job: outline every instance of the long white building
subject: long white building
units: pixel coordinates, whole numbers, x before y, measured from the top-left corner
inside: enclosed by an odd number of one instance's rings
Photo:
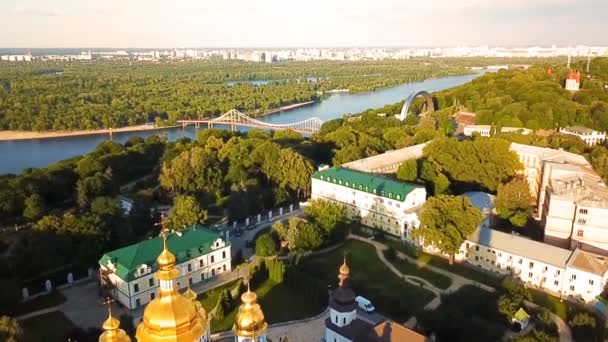
[[[157,269],[156,259],[163,248],[162,237],[158,237],[109,252],[103,255],[99,261],[102,286],[112,288],[112,294],[118,302],[130,309],[135,309],[146,304],[155,298],[157,293],[158,283],[154,276]],[[167,244],[170,250],[175,254],[180,275],[175,281],[174,286],[181,289],[231,270],[231,246],[229,242],[225,242],[219,234],[201,226],[193,226],[179,233],[171,233],[167,238]]]
[[[474,233],[467,237],[455,256],[456,262],[467,262],[488,271],[511,276],[519,279],[530,286],[538,288],[558,296],[567,296],[590,302],[600,295],[606,286],[608,278],[608,257],[582,250],[577,248],[573,250],[562,248],[514,234],[506,233],[489,228],[489,221],[494,211],[494,196],[481,192],[471,192],[462,194],[481,210],[485,218],[483,222]],[[437,253],[436,249],[420,245],[418,241],[409,241],[432,253]]]
[[[312,199],[322,199],[343,204],[347,207],[348,215],[352,218],[360,218],[362,224],[371,227],[379,229],[404,239],[408,236],[412,229],[418,227],[419,223],[416,213],[426,201],[426,191],[424,186],[414,183],[397,181],[373,174],[341,167],[321,169],[312,175]]]
[[[515,277],[530,285],[544,290],[552,294],[572,297],[589,302],[595,299],[604,290],[608,276],[608,258],[600,255],[578,249],[572,250],[561,248],[515,235],[480,227],[463,244],[455,257],[455,261],[465,261],[484,269],[490,271]]]
[[[606,132],[602,132],[598,131],[585,127],[577,126],[561,128],[560,127],[559,132],[563,134],[575,135],[585,142],[588,146],[592,146],[603,143],[606,139]]]

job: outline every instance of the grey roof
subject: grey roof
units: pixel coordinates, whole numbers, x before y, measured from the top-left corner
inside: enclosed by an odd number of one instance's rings
[[[478,228],[475,232],[469,236],[468,240],[479,244],[509,253],[548,264],[561,267],[565,267],[572,252],[570,250],[564,249],[544,243],[532,240],[518,235],[505,233],[496,230],[485,228]]]
[[[423,155],[423,149],[429,143],[424,143],[415,145],[395,150],[391,150],[384,153],[343,164],[341,166],[348,168],[366,172],[374,172],[379,171],[384,168],[395,168],[405,161],[413,159],[415,160],[420,159]]]
[[[568,265],[569,267],[573,267],[584,271],[598,275],[603,277],[608,270],[608,257],[578,249],[573,252],[572,258],[570,258]]]

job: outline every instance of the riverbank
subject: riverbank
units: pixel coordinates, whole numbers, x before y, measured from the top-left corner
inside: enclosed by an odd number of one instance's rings
[[[280,112],[289,110],[306,106],[310,105],[316,102],[317,101],[312,101],[302,102],[284,106],[274,109],[273,109],[258,116],[257,117],[265,116],[273,114]]]
[[[68,137],[72,137],[92,135],[99,135],[106,134],[108,135],[117,133],[130,132],[149,131],[160,130],[178,127],[179,126],[172,126],[160,127],[144,125],[138,125],[136,126],[131,126],[113,129],[84,130],[68,131],[49,131],[45,132],[25,131],[16,131],[8,130],[0,131],[0,141],[26,140],[59,138]]]

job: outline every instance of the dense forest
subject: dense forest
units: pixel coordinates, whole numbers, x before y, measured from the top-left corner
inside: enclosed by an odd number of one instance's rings
[[[260,63],[210,61],[193,61],[171,62],[157,64],[120,61],[96,61],[92,63],[62,63],[0,64],[0,129],[35,131],[89,129],[127,126],[153,121],[163,124],[170,124],[181,118],[204,117],[215,116],[234,108],[256,115],[284,105],[319,99],[318,92],[334,89],[349,89],[353,91],[364,91],[434,77],[467,73],[466,69],[459,65],[454,66],[445,62],[397,61],[344,63],[337,62],[283,63],[269,65]],[[226,84],[228,80],[275,80],[267,84],[258,86],[247,83]]]
[[[353,92],[366,91],[429,78],[470,73],[469,67],[506,62],[499,59],[439,59],[417,58],[408,60],[395,60],[348,62],[330,61],[277,63],[273,64],[215,60],[199,61],[171,61],[159,63],[124,61],[6,63],[0,62],[0,129],[36,131],[113,128],[153,122],[163,125],[171,124],[180,118],[207,117],[216,116],[233,108],[256,116],[285,105],[319,99],[323,92],[334,89],[348,89]],[[231,84],[227,81],[273,80],[267,84],[256,86],[246,82]],[[530,60],[509,60],[509,63],[526,63]]]
[[[548,65],[538,65],[527,70],[505,70],[494,73],[489,73],[464,85],[437,93],[436,94],[440,108],[456,104],[462,105],[477,114],[477,123],[537,129],[553,129],[564,126],[579,125],[604,131],[608,130],[608,58],[594,58],[591,64],[590,74],[586,75],[584,62],[573,63],[572,71],[580,70],[583,77],[581,81],[581,90],[573,93],[564,89],[565,78],[570,71],[562,65],[553,65],[551,76],[547,71]]]

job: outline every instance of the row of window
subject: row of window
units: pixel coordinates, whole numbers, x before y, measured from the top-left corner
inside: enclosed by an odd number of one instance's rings
[[[320,177],[321,180],[326,180],[329,182],[335,183],[349,187],[363,191],[370,192],[370,190],[369,186],[364,186],[360,184],[358,185],[355,183],[349,183],[348,181],[344,181],[344,182],[340,179],[330,177],[326,177],[322,175]],[[395,197],[397,200],[401,200],[401,195],[397,193]],[[373,188],[372,187],[371,191],[373,194],[377,194],[377,189]],[[388,192],[388,196],[389,198],[393,198],[393,194],[392,192]],[[381,190],[379,195],[384,196],[385,195],[385,191]]]
[[[155,280],[153,277],[149,279],[149,287],[154,287],[155,285]],[[192,263],[188,263],[187,266],[187,272],[191,272],[193,271],[192,267]],[[134,285],[134,291],[135,293],[139,292],[139,284],[137,283],[135,284]],[[215,263],[215,256],[211,254],[210,258],[210,262],[211,264]],[[204,267],[204,259],[200,259],[199,261],[199,265],[201,268]],[[222,260],[225,260],[227,256],[226,251],[222,251]],[[216,270],[212,270],[213,274]],[[224,271],[225,269],[225,264],[224,266]],[[201,280],[202,278],[202,273],[201,275]]]
[[[154,278],[150,278],[152,279],[149,279],[149,287],[153,287],[155,286],[155,282]],[[133,288],[134,288],[134,292],[136,293],[140,291],[139,285],[140,284],[136,283]],[[217,271],[226,271],[227,269],[226,265],[224,264],[221,269],[219,268],[218,267]],[[211,272],[211,276],[215,276],[216,274],[216,269],[212,269]],[[200,281],[204,281],[204,273],[200,273]],[[193,284],[193,280],[190,276],[188,279],[190,286]],[[151,292],[150,297],[151,295],[151,300],[155,298],[155,292]],[[181,282],[176,282],[177,288],[181,288]],[[136,302],[139,300],[137,298]]]

